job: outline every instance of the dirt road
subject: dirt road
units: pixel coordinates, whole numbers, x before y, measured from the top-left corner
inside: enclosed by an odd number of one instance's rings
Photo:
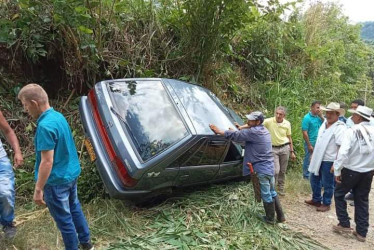
[[[367,237],[364,243],[357,241],[353,235],[343,235],[337,234],[332,231],[332,225],[337,225],[338,223],[335,212],[334,202],[330,211],[326,212],[317,212],[315,208],[304,203],[304,200],[312,198],[310,196],[289,197],[289,196],[282,197],[282,203],[286,212],[287,222],[287,226],[291,228],[292,230],[300,232],[316,240],[328,248],[336,250],[374,250],[374,184],[370,193],[369,213],[370,213],[369,229]],[[354,219],[354,207],[349,205],[348,206],[349,216]],[[351,223],[351,227],[356,228],[352,218]]]

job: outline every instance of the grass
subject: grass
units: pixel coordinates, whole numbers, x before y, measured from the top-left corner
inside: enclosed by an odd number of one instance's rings
[[[84,211],[88,220],[94,242],[98,249],[249,249],[323,249],[320,245],[304,235],[289,230],[286,224],[279,224],[275,226],[269,226],[256,217],[263,212],[262,204],[254,202],[252,186],[244,182],[231,182],[227,183],[187,189],[155,206],[144,208],[136,207],[125,201],[97,198],[88,204],[84,204]],[[62,240],[47,210],[35,206],[30,202],[17,208],[17,221],[24,221],[18,227],[18,234],[14,241],[4,244],[10,249],[63,249]],[[307,182],[301,179],[296,170],[289,172],[287,183],[287,192],[291,195],[302,192],[308,192]]]

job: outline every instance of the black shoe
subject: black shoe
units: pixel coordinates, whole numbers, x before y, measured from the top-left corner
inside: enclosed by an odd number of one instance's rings
[[[8,239],[13,239],[15,237],[16,233],[16,227],[13,223],[8,225],[3,226],[3,230],[5,238]]]
[[[88,250],[94,250],[94,247],[92,243],[90,242],[86,243],[81,243],[80,246],[81,244],[81,249]]]

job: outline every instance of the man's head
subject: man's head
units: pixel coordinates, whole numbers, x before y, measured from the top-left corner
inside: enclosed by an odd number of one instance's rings
[[[326,112],[326,117],[327,123],[331,125],[337,121],[338,121],[339,117],[340,116],[344,116],[345,112],[346,111],[342,108],[341,108],[339,103],[331,102],[325,107],[321,106],[321,110],[327,111]]]
[[[262,112],[258,111],[256,111],[251,113],[247,115],[246,114],[247,121],[247,125],[250,127],[258,126],[258,125],[262,124],[264,120],[264,116],[263,116]]]
[[[286,108],[282,106],[280,106],[276,108],[275,113],[275,118],[277,122],[278,123],[282,123],[286,115]]]
[[[354,123],[354,124],[358,124],[362,122],[368,122],[372,119],[371,117],[371,113],[372,115],[373,111],[371,108],[364,106],[359,105],[356,109],[350,109],[347,111],[353,113],[351,118]]]
[[[43,111],[44,112],[48,107],[49,109],[49,103],[48,96],[44,89],[39,85],[37,84],[32,83],[25,86],[19,91],[18,95],[18,99],[21,101],[25,111],[29,114],[32,118],[37,119]]]
[[[319,101],[313,101],[311,105],[311,113],[314,115],[318,115],[320,112],[320,108],[321,102]]]
[[[357,99],[351,102],[351,109],[356,110],[358,106],[363,106],[365,105],[363,100],[359,99]]]

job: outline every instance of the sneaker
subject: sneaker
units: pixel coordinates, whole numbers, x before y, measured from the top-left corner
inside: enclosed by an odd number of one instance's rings
[[[345,195],[345,200],[352,200],[353,202],[354,198],[354,195],[351,193],[349,193]]]
[[[352,233],[356,238],[357,240],[361,242],[365,242],[366,241],[366,237],[360,235],[355,231],[352,232]]]
[[[13,223],[8,225],[3,226],[3,230],[5,238],[8,239],[13,239],[15,237],[16,233],[16,227]]]
[[[81,243],[80,246],[81,244],[81,249],[86,250],[94,250],[94,247],[92,243],[90,242],[86,243]]]
[[[340,222],[338,225],[333,225],[333,231],[336,233],[350,233],[354,230],[350,227],[345,227],[341,226]]]
[[[315,206],[316,207],[320,207],[321,205],[321,203],[320,202],[316,202],[312,200],[305,200],[304,202],[309,205]]]
[[[320,212],[325,212],[330,210],[330,205],[324,205],[322,204],[321,206],[317,207],[317,209],[316,210]]]

